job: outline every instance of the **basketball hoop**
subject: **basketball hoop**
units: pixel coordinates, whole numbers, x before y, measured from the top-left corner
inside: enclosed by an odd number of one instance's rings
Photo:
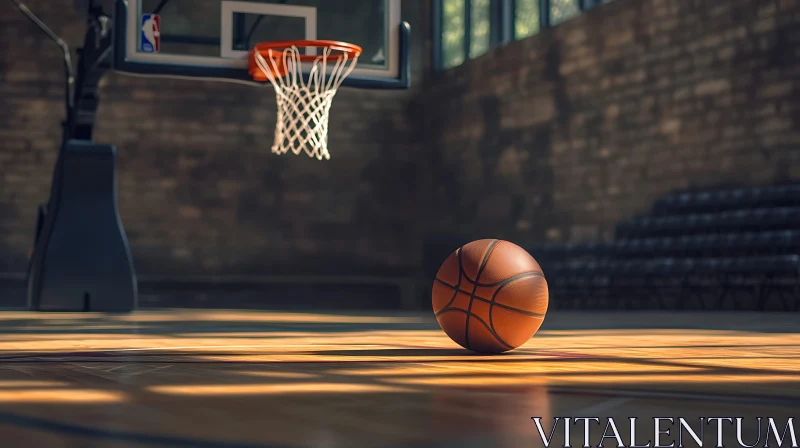
[[[249,74],[257,81],[270,81],[276,92],[278,113],[272,153],[284,154],[290,151],[297,155],[303,152],[320,160],[330,158],[327,146],[327,141],[329,114],[333,98],[344,79],[352,72],[362,51],[361,47],[349,43],[321,40],[297,40],[259,43],[250,52]],[[322,55],[301,54],[299,48],[322,48]],[[303,63],[312,63],[307,80],[303,74]]]

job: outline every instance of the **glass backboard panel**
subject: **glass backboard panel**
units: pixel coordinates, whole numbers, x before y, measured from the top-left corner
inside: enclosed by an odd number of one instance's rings
[[[362,46],[363,52],[352,75],[354,79],[395,82],[407,72],[407,30],[400,18],[400,0],[129,0],[117,2],[117,26],[122,24],[126,31],[117,33],[116,51],[123,50],[123,56],[116,54],[117,69],[145,72],[151,74],[184,75],[215,78],[235,77],[246,76],[248,51],[257,43],[268,41],[299,40],[330,40],[347,42]],[[314,54],[315,49],[305,49],[306,54]]]

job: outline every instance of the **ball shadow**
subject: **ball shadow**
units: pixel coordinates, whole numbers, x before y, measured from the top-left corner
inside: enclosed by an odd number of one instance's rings
[[[394,357],[401,358],[424,357],[457,357],[472,356],[477,358],[491,356],[504,356],[513,357],[515,353],[509,352],[498,354],[485,354],[474,352],[464,349],[429,349],[421,348],[419,349],[385,349],[363,350],[356,349],[350,350],[334,350],[318,351],[312,352],[316,355],[346,356],[359,357],[385,357],[390,358]]]

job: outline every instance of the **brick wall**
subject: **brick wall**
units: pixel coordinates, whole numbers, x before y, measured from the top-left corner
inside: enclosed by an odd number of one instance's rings
[[[428,139],[428,162],[438,172],[432,225],[439,230],[450,229],[471,237],[504,237],[523,243],[611,238],[615,222],[645,211],[657,197],[671,190],[732,184],[763,184],[800,179],[800,3],[796,0],[615,0],[541,34],[507,45],[457,68],[434,75],[424,86],[425,96],[415,99],[423,118],[416,124]]]
[[[429,233],[506,238],[525,244],[541,241],[609,238],[615,222],[645,210],[658,195],[680,188],[726,184],[761,184],[800,178],[798,118],[800,15],[798,0],[615,0],[534,37],[505,46],[447,72],[428,74],[428,2],[405,1],[404,17],[413,27],[414,90],[405,92],[341,90],[334,103],[330,141],[334,158],[326,162],[269,154],[274,118],[274,93],[233,84],[132,77],[113,73],[104,78],[96,141],[117,144],[120,206],[140,274],[273,272],[303,265],[314,271],[417,266],[422,242]],[[36,205],[46,199],[63,117],[63,82],[58,48],[8,4],[0,9],[0,272],[22,272],[32,237]],[[27,4],[74,47],[81,42],[84,25],[73,13],[72,0],[29,0]]]
[[[118,146],[119,205],[139,273],[166,275],[181,273],[244,273],[292,271],[303,265],[311,271],[415,266],[420,248],[407,242],[418,240],[418,167],[413,160],[423,148],[414,144],[406,110],[411,91],[367,91],[343,88],[334,100],[329,143],[333,158],[325,163],[294,156],[277,157],[269,153],[275,124],[275,95],[270,87],[262,89],[227,83],[146,78],[110,73],[103,79],[95,140]],[[32,240],[36,206],[47,199],[52,170],[61,136],[60,123],[63,118],[63,74],[59,48],[7,2],[0,10],[0,272],[23,272]],[[29,0],[25,3],[75,49],[83,39],[84,23],[76,16],[72,0]],[[417,32],[412,50],[416,82],[423,71],[427,2],[407,2],[403,14]]]

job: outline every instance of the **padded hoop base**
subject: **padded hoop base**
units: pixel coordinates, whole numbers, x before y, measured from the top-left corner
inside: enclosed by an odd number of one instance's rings
[[[137,283],[127,239],[117,209],[115,162],[115,146],[95,144],[91,142],[71,140],[65,144],[54,173],[49,204],[40,210],[40,222],[28,276],[28,306],[33,311],[87,311],[128,312],[136,309],[138,296]]]

